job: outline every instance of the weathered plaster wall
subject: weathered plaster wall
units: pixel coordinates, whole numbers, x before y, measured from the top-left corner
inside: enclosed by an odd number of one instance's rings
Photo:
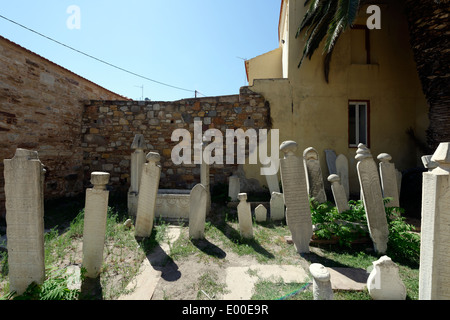
[[[350,185],[353,193],[359,192],[359,184],[356,172],[355,149],[348,146],[348,100],[370,100],[370,148],[374,157],[383,152],[390,153],[398,169],[403,170],[420,165],[421,151],[406,132],[409,128],[413,129],[419,139],[425,142],[425,131],[428,125],[427,114],[427,104],[420,85],[408,38],[407,24],[400,5],[393,1],[387,6],[382,6],[382,29],[370,31],[373,64],[360,64],[352,63],[352,46],[364,46],[364,43],[353,43],[349,31],[341,36],[334,52],[331,64],[330,82],[326,84],[323,73],[323,57],[320,50],[313,56],[312,60],[305,60],[300,69],[297,68],[304,44],[302,37],[295,39],[295,33],[305,11],[304,0],[290,0],[289,5],[289,74],[289,79],[273,79],[255,80],[251,90],[263,94],[270,103],[274,129],[280,129],[280,140],[296,140],[299,145],[298,155],[301,156],[304,149],[314,147],[319,151],[322,169],[324,173],[325,185],[330,187],[326,179],[328,172],[324,153],[324,149],[334,149],[337,154],[345,154],[349,160],[350,170]],[[364,7],[358,22],[365,24],[367,17]],[[248,167],[253,173],[248,176],[258,178],[258,171]]]

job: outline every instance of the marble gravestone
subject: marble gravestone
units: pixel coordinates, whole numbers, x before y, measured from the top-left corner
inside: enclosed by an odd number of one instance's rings
[[[346,196],[344,187],[341,184],[339,175],[335,174],[333,174],[328,177],[328,180],[331,184],[331,188],[333,195],[336,207],[339,213],[349,210],[349,208],[348,201]]]
[[[44,247],[44,177],[45,171],[36,151],[32,151],[18,148],[12,159],[4,159],[5,198],[7,231],[7,241],[10,291],[14,291],[19,295],[23,293],[31,283],[42,284],[45,278]]]
[[[399,275],[399,267],[387,256],[383,256],[373,263],[373,268],[367,280],[367,288],[373,300],[406,300],[406,288]]]
[[[306,177],[303,160],[299,158],[295,155],[298,146],[296,142],[292,141],[286,141],[281,144],[280,149],[284,154],[284,158],[280,160],[281,176],[284,200],[286,208],[286,217],[287,223],[292,235],[292,239],[298,253],[309,253],[309,245],[313,232],[310,206],[307,187]]]
[[[255,209],[255,220],[258,222],[263,222],[267,220],[267,210],[264,205],[260,204]]]
[[[419,300],[450,300],[450,197],[450,142],[440,143],[440,144],[431,158],[427,162],[428,172],[423,173],[422,212],[420,258],[419,281]]]
[[[399,207],[400,205],[399,198],[399,194],[398,181],[396,169],[394,164],[390,162],[392,158],[389,154],[385,153],[381,153],[377,158],[380,162],[379,167],[383,197],[385,198],[389,197],[393,199],[386,204],[386,206],[391,207]]]
[[[318,152],[314,148],[310,147],[305,149],[303,155],[304,162],[306,169],[308,186],[308,190],[309,196],[314,198],[318,203],[325,203],[327,200],[324,185],[322,171],[320,165]]]
[[[253,230],[252,219],[251,208],[250,203],[247,203],[247,194],[245,193],[239,193],[238,198],[240,202],[237,207],[239,224],[240,233],[243,238],[245,238],[249,239],[253,238]]]
[[[337,156],[336,161],[336,173],[340,178],[340,183],[343,187],[346,195],[347,201],[348,201],[350,195],[349,188],[349,171],[348,160],[346,156],[342,154],[341,154]]]
[[[140,195],[138,201],[137,214],[135,230],[135,237],[150,237],[153,227],[153,223],[155,215],[156,200],[159,187],[161,168],[159,164],[160,156],[157,152],[149,152],[146,157],[148,162],[144,166],[142,172],[142,176],[140,188]]]
[[[378,172],[378,169],[369,149],[363,144],[359,144],[356,157],[354,158],[358,161],[357,168],[358,176],[363,196],[362,197],[366,213],[367,222],[370,236],[374,244],[375,251],[382,254],[386,252],[389,233],[385,209],[382,194]]]
[[[309,270],[313,278],[313,296],[314,300],[333,300],[333,296],[334,296],[331,283],[331,277],[329,272],[326,267],[318,263],[312,263],[309,268]]]
[[[144,151],[145,144],[144,137],[142,134],[135,135],[131,148],[135,151],[131,155],[131,159],[130,172],[131,170],[130,179],[130,187],[128,193],[128,213],[132,216],[136,216],[139,191],[139,188],[141,179],[142,169],[146,161],[146,157]]]
[[[205,224],[208,204],[207,197],[208,199],[208,193],[205,187],[201,184],[197,184],[192,190],[190,194],[190,203],[189,226],[189,237],[193,239],[204,239]]]
[[[282,193],[277,192],[273,192],[271,196],[270,203],[270,217],[272,221],[284,220],[285,216],[285,211],[284,198]]]
[[[93,184],[93,188],[88,188],[86,192],[85,215],[84,219],[83,240],[83,260],[82,264],[86,271],[86,276],[90,278],[97,278],[101,270],[103,262],[103,254],[105,241],[109,191],[106,190],[106,184],[109,182],[110,174],[105,172],[91,172],[91,183]]]

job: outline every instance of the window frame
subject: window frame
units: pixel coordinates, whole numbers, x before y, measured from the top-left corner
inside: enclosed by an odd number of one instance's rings
[[[366,121],[365,125],[366,129],[366,142],[365,144],[369,149],[370,145],[370,100],[350,99],[347,105],[348,129],[348,144],[349,148],[357,148],[359,144],[365,142],[360,142],[359,127],[359,117],[356,115],[359,115],[359,105],[364,104],[366,108],[366,117],[365,121]],[[351,128],[350,121],[350,108],[351,104],[355,106],[355,130],[354,134],[357,141],[350,141],[350,136],[351,138],[350,132]]]

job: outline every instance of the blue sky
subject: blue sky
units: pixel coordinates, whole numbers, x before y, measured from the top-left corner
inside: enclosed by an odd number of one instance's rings
[[[278,47],[278,23],[281,0],[130,0],[126,1],[106,0],[18,0],[10,1],[2,0],[0,7],[0,15],[92,56],[145,77],[190,91],[179,90],[128,74],[68,49],[12,23],[0,18],[0,35],[110,90],[133,99],[148,98],[155,101],[168,101],[194,97],[194,89],[207,96],[238,94],[241,86],[247,85],[243,58],[249,59],[274,49]],[[66,11],[71,4],[80,7],[80,29],[69,29],[66,23],[71,14]]]

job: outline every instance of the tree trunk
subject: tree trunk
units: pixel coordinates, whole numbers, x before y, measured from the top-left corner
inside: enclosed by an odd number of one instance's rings
[[[405,0],[405,12],[408,20],[411,46],[413,51],[418,73],[422,86],[422,88],[428,102],[430,123],[427,132],[427,142],[429,154],[432,154],[440,142],[450,142],[450,96],[449,92],[450,60],[450,48],[449,44],[450,32],[450,0]]]

